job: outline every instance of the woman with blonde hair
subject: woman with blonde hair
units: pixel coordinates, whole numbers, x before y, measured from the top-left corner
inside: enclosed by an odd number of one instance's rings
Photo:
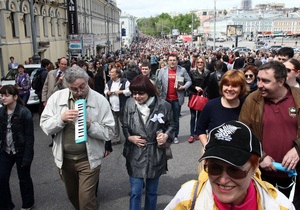
[[[197,57],[195,60],[195,68],[190,71],[190,75],[192,82],[192,84],[188,90],[189,96],[189,100],[191,100],[192,95],[198,94],[202,95],[204,94],[205,96],[205,89],[207,86],[209,76],[210,72],[206,67],[206,62],[205,57]],[[193,110],[195,109],[190,108],[190,112],[191,116],[190,121],[190,137],[188,141],[188,142],[193,144],[194,140],[199,140],[199,138],[195,133],[195,126],[200,116],[201,111]]]

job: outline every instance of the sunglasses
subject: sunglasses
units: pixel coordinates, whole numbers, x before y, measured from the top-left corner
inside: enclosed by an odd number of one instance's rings
[[[133,96],[134,95],[138,95],[137,94],[141,96],[142,95],[146,94],[146,92],[144,91],[132,91]]]
[[[288,73],[291,73],[289,72],[293,71],[297,73],[299,71],[297,69],[293,68],[294,69],[286,68]]]
[[[245,77],[248,78],[253,78],[254,75],[252,74],[245,74]]]
[[[217,176],[222,174],[224,170],[225,172],[226,170],[227,175],[234,179],[242,179],[246,177],[251,168],[247,171],[246,171],[242,169],[231,165],[227,166],[226,167],[216,163],[206,163],[204,166],[204,170],[210,175]]]

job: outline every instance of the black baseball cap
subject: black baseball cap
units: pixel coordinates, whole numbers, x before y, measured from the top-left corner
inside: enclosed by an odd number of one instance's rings
[[[235,166],[242,166],[249,160],[251,155],[254,154],[260,157],[262,156],[262,152],[261,145],[259,141],[255,135],[251,132],[250,128],[243,123],[239,121],[229,121],[211,130],[208,137],[208,142],[204,147],[205,152],[199,160],[199,162],[205,159],[210,158],[218,159],[226,162]]]

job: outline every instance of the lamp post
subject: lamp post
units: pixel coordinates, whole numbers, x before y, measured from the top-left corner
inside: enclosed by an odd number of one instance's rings
[[[191,31],[192,41],[192,45],[193,47],[194,33],[194,31],[193,33],[194,29],[193,27],[194,23],[194,19],[193,14],[192,12],[192,18]]]
[[[212,43],[214,43],[213,48],[214,51],[216,48],[215,44],[216,45],[215,37],[216,39],[216,0],[214,0],[214,33],[213,38],[214,42]]]
[[[104,7],[104,15],[106,16],[107,26],[107,44],[106,42],[107,46],[107,53],[111,52],[110,51],[110,44],[109,29],[109,20],[108,11],[106,14],[106,8],[109,3],[110,5],[112,1],[110,0],[108,0]]]
[[[33,62],[35,63],[39,63],[40,60],[40,56],[38,55],[37,44],[37,39],[36,28],[34,18],[34,17],[33,0],[29,0],[30,13],[31,23],[32,40],[33,48],[33,53],[34,53],[32,57]]]

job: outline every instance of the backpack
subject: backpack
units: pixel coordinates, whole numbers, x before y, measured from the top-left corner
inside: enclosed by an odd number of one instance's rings
[[[42,74],[44,71],[48,71],[45,69],[43,70],[38,70],[34,76],[32,82],[32,87],[35,91],[35,93],[39,95],[39,94],[43,88]]]

